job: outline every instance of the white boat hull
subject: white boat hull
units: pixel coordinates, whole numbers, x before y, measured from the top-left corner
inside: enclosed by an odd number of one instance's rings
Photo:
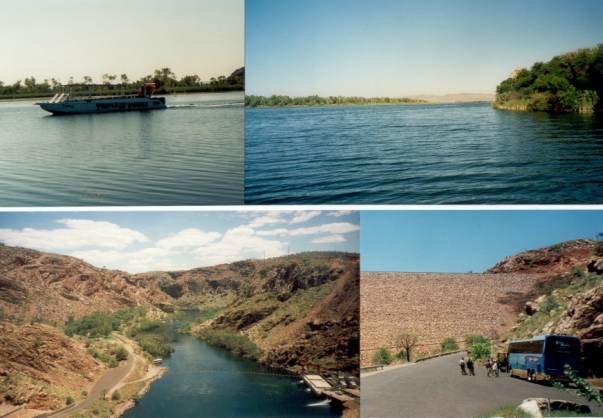
[[[59,115],[64,114],[101,113],[115,112],[153,110],[166,108],[165,102],[165,98],[155,97],[127,97],[123,98],[89,99],[70,100],[59,102],[45,102],[37,103],[41,108],[51,113]]]

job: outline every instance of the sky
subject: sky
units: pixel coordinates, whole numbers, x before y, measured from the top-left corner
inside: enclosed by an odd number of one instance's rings
[[[0,241],[7,245],[22,247],[77,257],[95,266],[121,270],[133,273],[162,270],[173,271],[214,265],[252,258],[260,259],[307,251],[335,251],[358,252],[359,244],[359,216],[357,212],[347,211],[231,211],[141,212],[0,212]]]
[[[517,0],[495,1],[471,0],[306,0],[302,1],[248,0],[246,4],[246,71],[247,93],[264,95],[281,94],[296,96],[313,95],[405,96],[419,94],[493,93],[498,83],[508,77],[514,69],[531,66],[535,61],[546,61],[559,54],[579,48],[595,46],[603,41],[603,0]]]
[[[586,238],[591,239],[603,230],[603,211],[559,211],[549,210],[527,211],[439,211],[361,211],[361,270],[367,271],[436,272],[483,272],[504,258],[527,250],[545,247],[567,240]]]
[[[1,3],[0,48],[0,80],[9,85],[32,75],[40,81],[54,77],[67,84],[70,75],[80,82],[84,75],[92,76],[94,81],[100,84],[102,74],[127,74],[132,81],[152,73],[157,68],[170,67],[177,77],[196,73],[203,80],[229,74],[244,64],[244,0],[126,0],[6,0]]]

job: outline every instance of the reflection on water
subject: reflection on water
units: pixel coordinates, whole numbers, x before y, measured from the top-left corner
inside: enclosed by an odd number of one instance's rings
[[[180,336],[175,346],[176,350],[164,363],[168,370],[161,379],[153,383],[149,391],[138,404],[124,415],[125,418],[161,418],[170,416],[186,418],[209,417],[232,417],[236,416],[255,417],[339,417],[340,412],[332,408],[329,403],[315,397],[301,386],[297,377],[267,375],[269,370],[250,361],[238,358],[221,349],[214,348],[190,336]]]
[[[29,101],[0,102],[0,206],[147,205],[238,204],[243,200],[243,92],[226,93],[192,94],[167,97],[168,109],[153,111],[61,116],[52,116]]]

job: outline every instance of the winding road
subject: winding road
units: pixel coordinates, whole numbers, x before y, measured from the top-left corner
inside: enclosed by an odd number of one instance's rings
[[[603,410],[570,392],[513,378],[503,374],[499,377],[487,377],[485,368],[477,367],[475,377],[461,375],[458,362],[465,353],[459,353],[436,358],[422,362],[409,364],[402,367],[366,374],[361,377],[361,417],[366,418],[383,418],[406,417],[424,418],[465,417],[479,417],[494,411],[503,406],[520,404],[525,398],[540,397],[569,400],[589,405],[593,411],[601,415]]]
[[[87,398],[80,403],[51,415],[46,415],[47,418],[65,418],[83,411],[93,405],[95,401],[102,397],[106,393],[108,394],[110,391],[127,377],[134,367],[136,354],[133,351],[132,347],[128,344],[123,344],[129,353],[127,360],[121,363],[118,367],[108,369],[105,373],[94,385],[89,392]],[[125,341],[120,339],[123,343]]]

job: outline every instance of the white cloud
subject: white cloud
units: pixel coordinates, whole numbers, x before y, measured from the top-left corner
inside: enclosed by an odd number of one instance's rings
[[[235,261],[250,258],[274,257],[286,254],[286,243],[276,240],[272,240],[260,237],[256,234],[254,229],[248,225],[244,225],[229,229],[219,241],[210,243],[195,250],[194,254],[199,257],[201,266],[206,266]]]
[[[290,223],[294,224],[306,222],[320,215],[322,211],[299,211],[294,214],[294,216],[290,222]]]
[[[70,255],[81,259],[99,267],[124,270],[131,273],[136,273],[160,270],[177,270],[185,267],[175,264],[170,257],[176,253],[169,249],[153,247],[149,247],[141,250],[131,251],[99,250],[87,250],[70,252]]]
[[[343,234],[353,232],[359,230],[359,226],[348,222],[339,222],[337,223],[330,223],[309,227],[292,229],[280,228],[269,230],[263,230],[257,231],[257,234],[261,236],[291,236],[314,235],[330,233],[331,234]]]
[[[268,225],[279,223],[284,223],[287,221],[283,217],[283,213],[279,211],[270,211],[263,214],[252,219],[249,224],[250,227],[255,228],[263,226]]]
[[[73,249],[87,247],[96,247],[116,249],[121,249],[135,243],[149,242],[149,240],[143,233],[108,222],[77,219],[64,219],[56,222],[63,224],[65,228],[47,229],[39,229],[25,228],[21,230],[5,229],[0,229],[0,240],[6,244],[42,250]]]
[[[180,231],[165,238],[159,240],[156,245],[160,248],[174,249],[179,248],[192,248],[201,246],[217,240],[221,237],[221,234],[216,232],[207,232],[194,228],[189,228]]]
[[[337,243],[341,243],[346,241],[345,237],[341,235],[328,235],[330,236],[325,236],[313,239],[311,243],[320,244]]]
[[[340,217],[352,214],[352,211],[350,210],[340,210],[338,211],[331,211],[327,212],[327,216],[338,217]]]

